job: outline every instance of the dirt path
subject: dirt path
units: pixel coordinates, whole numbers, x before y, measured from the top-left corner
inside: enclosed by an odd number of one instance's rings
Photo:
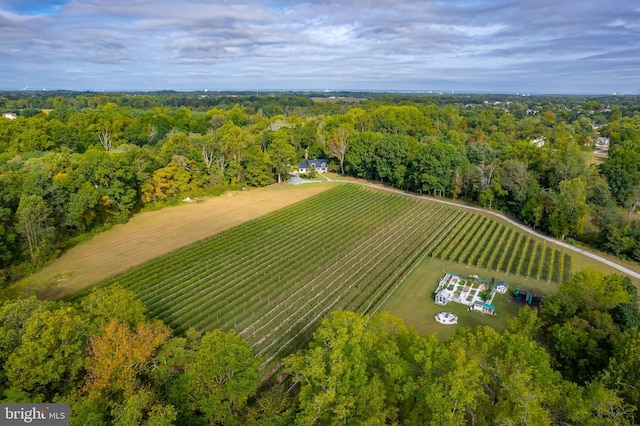
[[[23,280],[14,291],[26,287],[36,288],[40,298],[55,299],[82,289],[130,268],[194,242],[325,191],[332,187],[325,184],[308,184],[304,185],[279,185],[230,193],[219,197],[209,198],[200,203],[185,203],[179,206],[139,214],[133,217],[126,224],[118,225],[86,242],[69,250],[45,269]]]

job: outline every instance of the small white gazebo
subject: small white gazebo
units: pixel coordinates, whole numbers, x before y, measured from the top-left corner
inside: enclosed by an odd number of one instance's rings
[[[507,292],[508,288],[507,282],[501,281],[497,283],[496,284],[494,288],[497,293],[504,294]]]

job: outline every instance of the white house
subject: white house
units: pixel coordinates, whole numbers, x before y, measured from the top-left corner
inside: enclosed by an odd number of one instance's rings
[[[17,115],[14,113],[3,113],[3,118],[10,119],[12,120],[17,118]]]
[[[317,159],[312,159],[299,163],[299,173],[307,173],[314,169],[319,173],[324,173],[328,171],[328,164],[327,160]]]
[[[508,286],[506,282],[502,281],[499,281],[494,287],[494,289],[497,293],[504,294],[507,292],[508,288]]]

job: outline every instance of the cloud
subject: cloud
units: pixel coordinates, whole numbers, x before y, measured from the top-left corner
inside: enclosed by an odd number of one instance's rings
[[[65,85],[64,75],[71,76],[66,86],[82,84],[87,89],[181,89],[228,84],[238,88],[274,87],[283,88],[341,88],[370,89],[387,88],[428,90],[439,84],[451,85],[443,89],[494,90],[525,84],[535,91],[563,91],[561,81],[571,76],[571,91],[602,92],[638,90],[634,76],[640,71],[640,10],[626,0],[566,2],[543,0],[471,0],[455,2],[406,0],[320,1],[224,1],[184,0],[180,2],[164,0],[81,0],[65,1],[0,0],[0,62],[0,78],[6,88],[22,86],[47,87],[56,73],[56,84]],[[81,74],[65,72],[72,69],[85,71]],[[127,73],[140,77],[125,78]]]

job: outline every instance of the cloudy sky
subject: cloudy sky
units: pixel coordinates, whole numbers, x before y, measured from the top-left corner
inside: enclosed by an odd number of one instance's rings
[[[461,91],[540,93],[640,93],[640,3],[636,0],[314,0],[303,1],[275,0],[0,0],[0,89],[145,90],[238,90],[287,89]]]

